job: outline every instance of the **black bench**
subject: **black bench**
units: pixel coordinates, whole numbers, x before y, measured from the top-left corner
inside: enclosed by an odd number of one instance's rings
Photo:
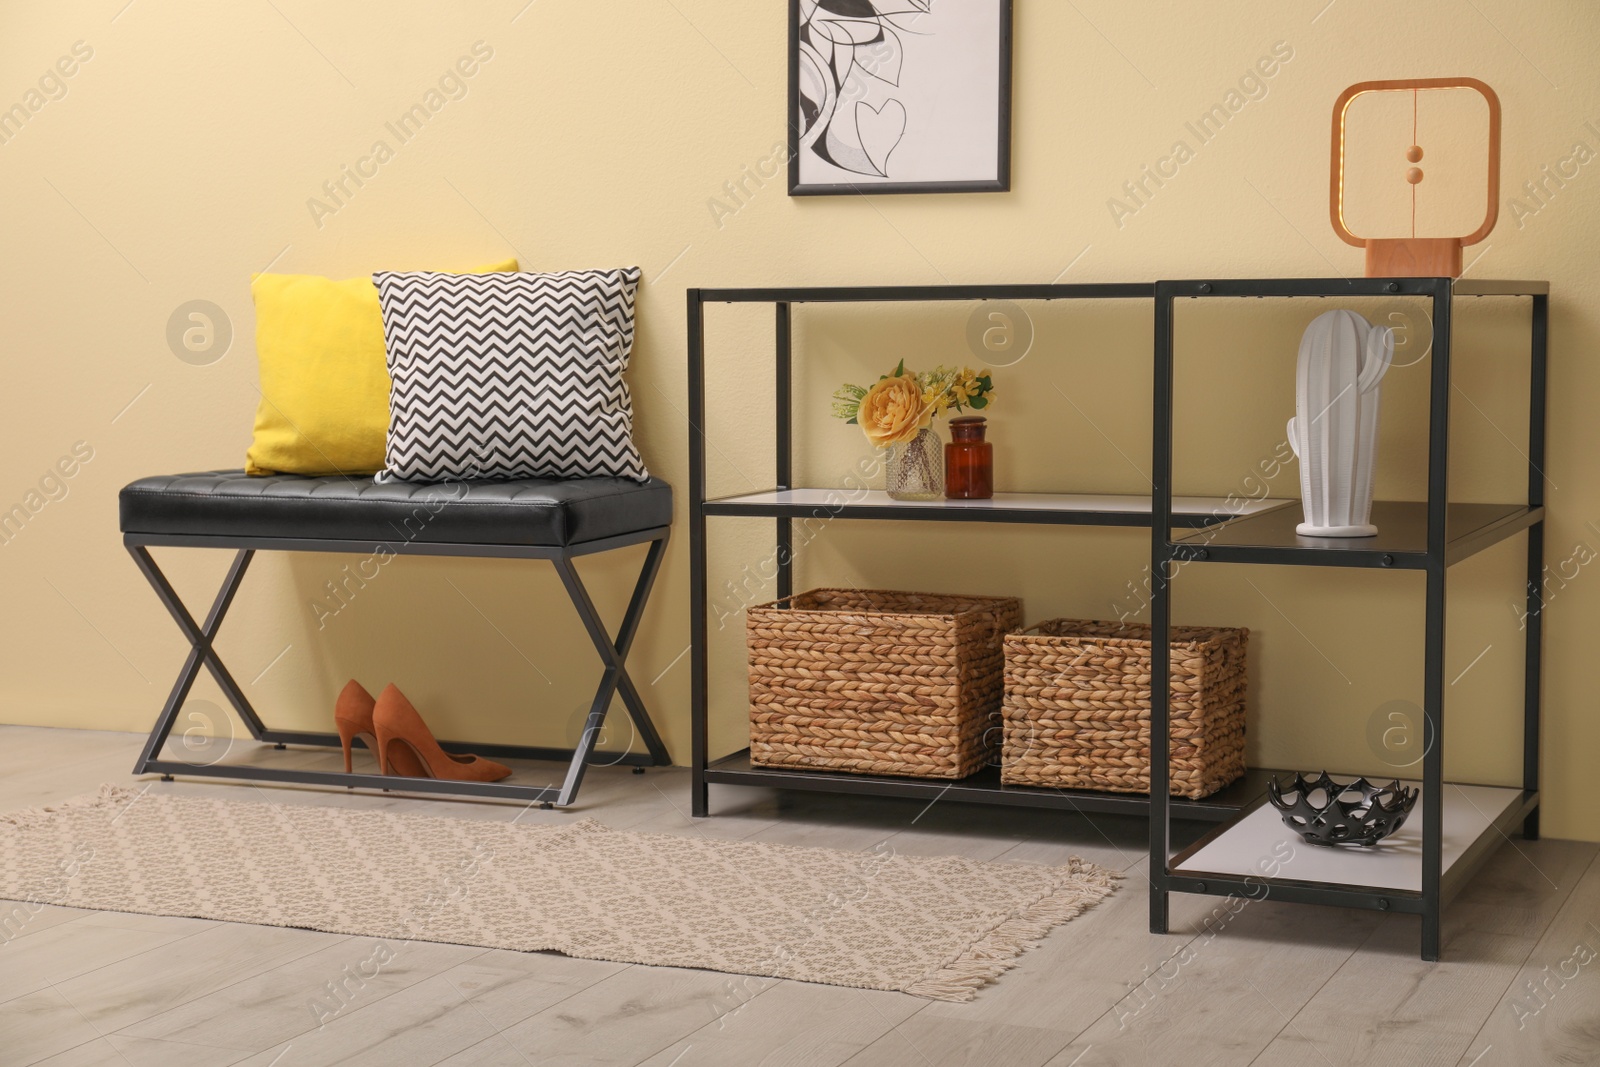
[[[620,696],[647,751],[607,755],[607,762],[643,766],[670,764],[670,758],[624,665],[667,544],[672,510],[672,488],[657,478],[644,483],[612,478],[381,484],[354,477],[249,476],[237,469],[139,479],[120,491],[120,523],[125,546],[193,646],[134,769],[136,774],[153,773],[489,796],[564,806],[575,798],[614,694]],[[574,750],[441,741],[446,749],[514,759],[560,759],[569,764],[561,787],[515,783],[471,783],[227,764],[201,765],[162,759],[162,750],[202,665],[209,670],[255,740],[276,745],[338,746],[338,734],[273,730],[263,723],[215,651],[214,639],[254,553],[259,550],[411,554],[551,560],[605,667],[579,742]],[[577,557],[648,542],[649,548],[626,613],[615,637],[610,635],[571,562]],[[236,554],[204,623],[196,622],[150,556],[152,546],[232,549]]]

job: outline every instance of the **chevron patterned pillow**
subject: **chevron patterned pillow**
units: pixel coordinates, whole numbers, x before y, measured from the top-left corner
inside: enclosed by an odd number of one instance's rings
[[[384,468],[376,481],[440,482],[445,480],[615,476],[645,481],[649,476],[632,438],[632,401],[624,377],[633,344],[635,295],[641,271],[629,268],[540,274],[523,272],[465,275],[424,272],[380,272],[373,275],[380,297],[388,368],[393,381]]]

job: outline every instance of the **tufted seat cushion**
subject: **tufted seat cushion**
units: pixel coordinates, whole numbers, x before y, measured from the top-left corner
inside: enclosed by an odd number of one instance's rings
[[[362,477],[250,476],[238,469],[141,478],[125,487],[120,494],[120,522],[123,533],[166,535],[325,539],[383,542],[408,541],[485,545],[566,546],[667,526],[671,523],[672,489],[656,477],[642,483],[625,478],[525,479],[515,481],[376,484]]]

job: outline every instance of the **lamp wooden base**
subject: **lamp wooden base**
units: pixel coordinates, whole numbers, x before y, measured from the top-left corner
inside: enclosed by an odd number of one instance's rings
[[[1402,238],[1398,239],[1368,239],[1365,244],[1366,252],[1365,275],[1369,277],[1459,277],[1462,272],[1462,244],[1460,238]]]

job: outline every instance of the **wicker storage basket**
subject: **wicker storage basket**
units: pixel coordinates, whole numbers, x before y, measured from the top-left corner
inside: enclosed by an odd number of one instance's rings
[[[1004,746],[1001,777],[1004,783],[1124,792],[1150,792],[1150,627],[1143,625],[1055,618],[1005,638]],[[1248,629],[1173,627],[1171,661],[1171,794],[1195,799],[1215,792],[1244,774],[1245,695]]]
[[[844,589],[817,589],[747,610],[751,727],[750,760],[756,766],[821,769],[856,773],[958,779],[975,772],[991,758],[998,741],[998,716],[1003,690],[1003,635],[1023,624],[1020,599]]]

